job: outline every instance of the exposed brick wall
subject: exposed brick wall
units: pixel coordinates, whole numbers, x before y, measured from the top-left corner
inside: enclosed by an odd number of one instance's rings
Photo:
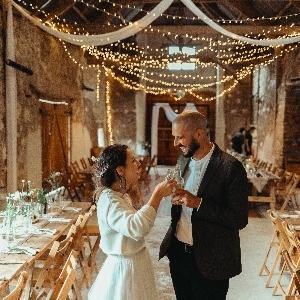
[[[300,93],[300,87],[295,84],[291,83],[291,78],[300,76],[300,72],[299,68],[294,68],[300,61],[299,50],[285,53],[283,57],[268,65],[259,67],[258,66],[253,76],[253,114],[254,122],[257,126],[257,157],[262,160],[267,161],[281,167],[285,167],[285,161],[290,158],[299,160],[299,156],[300,152],[298,146],[292,146],[294,140],[296,140],[300,135],[299,115],[300,111],[299,101]]]
[[[85,66],[85,59],[80,47],[66,44],[68,50],[77,63],[70,58],[62,43],[50,35],[39,29],[24,17],[15,12],[14,16],[15,60],[33,71],[32,77],[17,70],[17,127],[18,131],[17,136],[17,180],[19,184],[22,179],[34,181],[35,186],[41,186],[42,175],[41,126],[41,116],[38,110],[42,107],[39,98],[54,101],[65,101],[69,103],[68,109],[72,110],[71,121],[72,133],[71,140],[71,161],[78,160],[82,157],[90,156],[90,147],[97,146],[97,127],[104,127],[105,119],[105,95],[101,92],[101,102],[96,102],[96,86],[97,70],[93,68],[86,70],[81,68],[80,64]],[[0,60],[0,79],[0,112],[2,117],[0,121],[0,136],[2,143],[0,158],[1,167],[0,172],[0,194],[2,185],[6,185],[6,155],[5,106],[4,60]],[[0,49],[3,58],[3,41],[1,37],[0,42]],[[83,89],[83,83],[94,90],[88,91]],[[101,91],[105,90],[105,81],[101,81]],[[5,186],[3,193],[7,192]],[[2,18],[0,25],[2,27]]]
[[[233,133],[238,131],[242,127],[247,128],[251,122],[251,77],[249,76],[241,82],[229,93],[225,94],[224,99],[225,128],[225,149],[231,149],[231,143],[230,143]]]
[[[300,143],[300,107],[299,103],[300,97],[300,86],[289,86],[286,90],[285,116],[284,123],[284,129],[283,150],[283,154],[285,159],[294,159],[300,161],[300,144],[294,143],[299,139]]]
[[[133,150],[136,140],[136,116],[135,95],[135,91],[130,89],[125,88],[117,81],[110,78],[111,86],[111,91],[110,98],[112,110],[112,117],[113,127],[112,125],[114,143],[124,143],[133,148]]]

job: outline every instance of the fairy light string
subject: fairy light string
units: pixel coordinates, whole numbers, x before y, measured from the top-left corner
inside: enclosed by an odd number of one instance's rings
[[[142,48],[135,45],[131,45],[123,43],[117,43],[126,51],[134,52],[137,54],[132,55],[117,53],[112,51],[107,47],[98,48],[93,46],[83,48],[84,51],[89,51],[89,54],[94,55],[101,63],[97,63],[93,65],[85,65],[75,59],[67,48],[65,43],[63,42],[64,47],[70,58],[74,63],[78,64],[81,69],[99,67],[107,60],[116,63],[116,69],[125,75],[117,76],[112,71],[112,77],[119,80],[124,86],[135,89],[141,89],[147,92],[154,93],[164,93],[169,92],[171,86],[173,89],[179,88],[188,91],[193,91],[208,87],[229,81],[233,81],[232,88],[236,85],[236,81],[250,74],[254,67],[251,63],[249,68],[242,68],[236,72],[235,77],[228,76],[216,83],[216,76],[201,76],[198,74],[177,75],[176,72],[161,73],[160,70],[167,70],[167,63],[178,60],[184,61],[190,58],[185,55],[178,55],[174,58],[166,53],[166,48],[162,49]],[[197,47],[196,56],[201,53],[210,52],[215,55],[219,62],[225,65],[232,65],[236,64],[262,60],[259,65],[267,64],[273,61],[279,56],[298,47],[290,45],[284,49],[279,51],[279,54],[274,54],[270,51],[277,48],[272,46],[264,47],[259,47],[251,46],[249,50],[249,44],[221,36],[216,42],[210,38],[204,38],[200,36],[196,36],[186,33],[183,37],[190,39],[195,42],[206,42],[205,46]],[[51,22],[47,22],[48,25],[60,31],[80,35],[90,35],[86,30],[77,23],[69,23],[58,16],[54,16]],[[284,16],[277,16],[268,18],[264,17],[254,19],[224,20],[216,20],[214,21],[223,24],[239,24],[263,20],[276,20],[294,18],[300,14],[291,14]],[[91,8],[114,17],[120,21],[118,25],[109,23],[102,25],[105,27],[115,28],[131,24],[131,22],[125,20],[122,16],[115,14],[111,14],[107,11],[99,8],[94,4],[90,4],[83,0],[75,2],[81,3]],[[158,34],[163,37],[167,36],[177,40],[180,35],[161,29],[156,29],[150,25],[141,32],[148,34]],[[289,26],[284,26],[280,25],[268,31],[262,30],[262,32],[255,35],[256,38],[263,39],[268,39],[267,36],[275,32],[280,32],[295,26],[294,22]],[[99,3],[103,2],[110,3],[111,5],[138,11],[144,14],[150,13],[134,5],[124,5],[108,0],[99,0]],[[31,4],[23,0],[17,0],[31,10],[35,13],[42,13],[47,19],[50,15],[38,7]],[[126,74],[131,74],[138,78],[144,79],[146,82],[158,85],[157,87],[145,86],[141,85],[137,82],[126,78]],[[217,68],[217,63],[206,63],[202,62],[200,58],[196,57],[193,61],[197,64],[197,68]],[[189,17],[170,15],[163,13],[160,17],[178,19],[197,20],[199,17]],[[299,35],[299,31],[288,34],[283,33],[278,39]],[[192,83],[187,84],[181,83],[175,83],[181,79],[188,79]],[[195,83],[200,80],[211,80],[211,83]],[[253,37],[253,32],[244,36]],[[161,79],[153,79],[158,76]]]

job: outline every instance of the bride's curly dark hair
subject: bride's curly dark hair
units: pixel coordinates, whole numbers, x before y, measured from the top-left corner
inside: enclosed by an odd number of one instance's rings
[[[116,169],[119,166],[125,166],[127,157],[127,149],[129,149],[128,145],[118,144],[114,144],[103,149],[99,156],[95,170],[96,186],[95,192],[93,198],[93,203],[97,204],[100,195],[104,188],[110,188],[115,181],[120,179]],[[137,210],[141,208],[144,204],[141,193],[139,188],[139,184],[138,182],[129,186],[127,192],[130,196],[132,200],[133,205]]]
[[[96,176],[99,179],[101,186],[110,188],[114,182],[118,179],[116,169],[119,166],[125,166],[127,156],[127,152],[128,146],[121,144],[115,144],[107,147],[103,149],[99,156],[98,162],[96,168]]]

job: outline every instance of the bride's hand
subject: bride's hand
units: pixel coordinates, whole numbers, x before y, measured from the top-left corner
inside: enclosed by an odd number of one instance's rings
[[[174,180],[166,180],[160,183],[155,187],[154,192],[162,198],[170,195],[171,194],[173,189],[176,185],[176,181]]]

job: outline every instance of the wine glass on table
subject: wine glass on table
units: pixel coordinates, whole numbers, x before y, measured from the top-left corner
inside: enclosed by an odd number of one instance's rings
[[[52,216],[52,210],[54,199],[53,200],[53,195],[46,195],[47,207],[47,212],[46,210],[47,216],[47,217],[49,220]]]

